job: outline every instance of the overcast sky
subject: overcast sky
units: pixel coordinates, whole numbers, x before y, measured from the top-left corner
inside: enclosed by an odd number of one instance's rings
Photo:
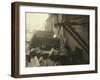
[[[34,33],[34,31],[39,30],[44,30],[45,28],[46,21],[49,16],[48,14],[44,14],[34,13],[26,13],[26,39],[29,40],[30,40],[33,34],[32,33]],[[31,33],[29,32],[33,32]]]
[[[46,23],[45,23],[47,19],[49,16],[48,14],[44,14],[32,13],[26,13],[26,26],[28,30],[44,30],[45,27],[44,27]]]

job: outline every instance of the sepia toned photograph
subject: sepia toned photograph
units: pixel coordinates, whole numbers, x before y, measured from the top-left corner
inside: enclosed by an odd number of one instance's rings
[[[11,4],[12,16],[12,24],[11,28],[12,34],[11,32],[12,37],[11,41],[12,45],[11,62],[11,76],[16,78],[29,77],[51,76],[62,75],[84,74],[89,73],[97,73],[97,23],[97,7],[91,6],[85,6],[56,4],[51,4],[24,2],[15,2]]]
[[[89,15],[81,15],[63,14],[58,14],[34,13],[26,12],[25,15],[25,23],[26,21],[25,27],[26,37],[25,37],[26,55],[26,67],[29,67],[50,66],[73,65],[89,64]]]

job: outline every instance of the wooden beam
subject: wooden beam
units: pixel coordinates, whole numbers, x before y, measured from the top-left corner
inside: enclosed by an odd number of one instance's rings
[[[70,33],[70,34],[80,45],[88,54],[89,52],[89,45],[87,44],[86,43],[82,38],[74,29],[74,27],[73,29],[70,23],[69,24],[63,23],[58,23],[57,25],[56,23],[56,27],[58,25],[59,26],[63,26],[66,31]]]

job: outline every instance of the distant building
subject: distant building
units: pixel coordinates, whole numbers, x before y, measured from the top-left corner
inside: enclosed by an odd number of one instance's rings
[[[53,38],[53,32],[49,31],[37,31],[34,35],[30,43],[30,50],[32,48],[36,48],[37,47],[41,49],[42,50],[51,50],[51,48],[58,49],[59,49],[60,46],[59,39],[57,39]]]

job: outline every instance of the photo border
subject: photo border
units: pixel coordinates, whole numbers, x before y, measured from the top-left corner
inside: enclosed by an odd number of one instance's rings
[[[11,30],[12,28],[11,33],[11,76],[14,77],[18,78],[27,77],[35,77],[46,76],[50,76],[63,75],[78,74],[93,73],[97,73],[97,7],[95,6],[96,7],[92,6],[86,6],[74,5],[70,5],[54,4],[38,3],[22,2],[13,2],[11,5],[11,11],[12,9],[11,15],[12,13],[11,17],[12,15],[11,20]],[[80,9],[87,9],[91,10],[91,9],[95,11],[95,33],[96,31],[95,36],[95,70],[85,71],[81,71],[69,72],[49,73],[33,74],[27,74],[23,75],[19,74],[20,70],[19,72],[19,65],[20,67],[19,62],[19,49],[20,51],[19,46],[20,41],[19,38],[20,33],[19,26],[20,22],[19,21],[19,14],[20,16],[19,11],[20,6],[33,6],[46,7],[50,7],[65,8]]]

